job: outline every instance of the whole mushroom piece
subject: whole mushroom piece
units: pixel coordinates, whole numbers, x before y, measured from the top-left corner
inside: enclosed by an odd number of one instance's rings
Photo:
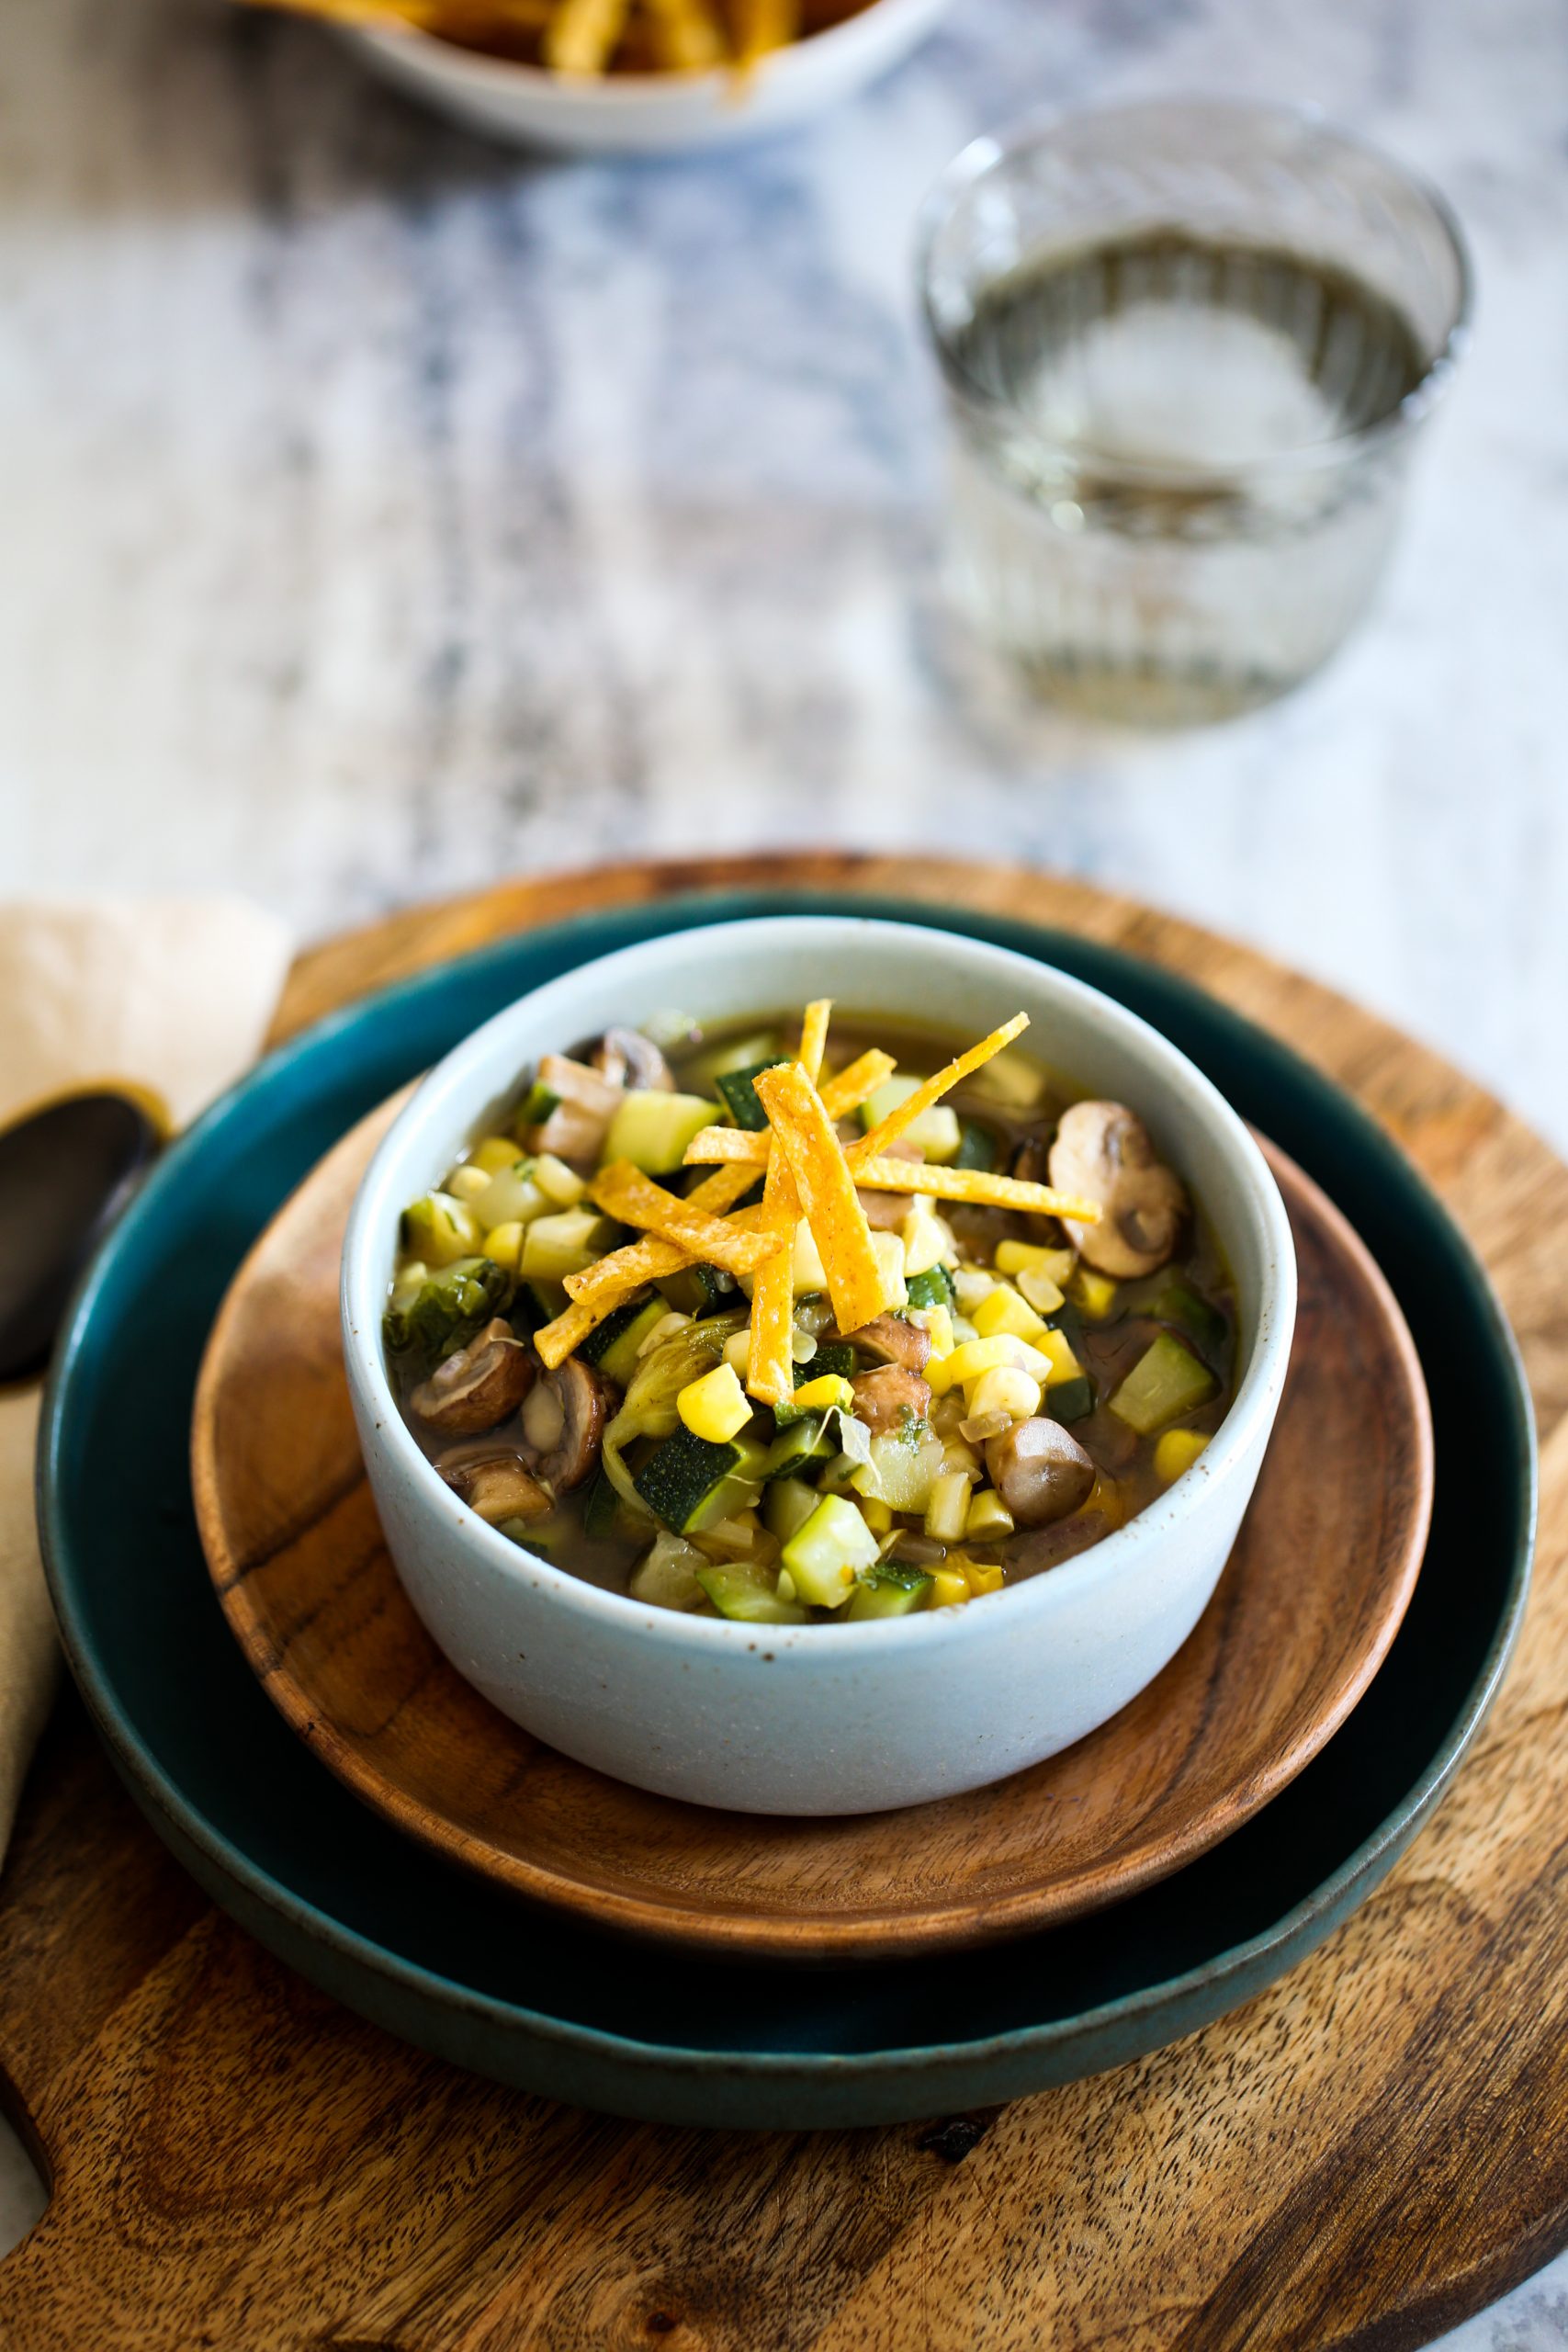
[[[1018,1527],[1036,1528],[1070,1515],[1086,1500],[1095,1483],[1096,1468],[1091,1457],[1060,1423],[1045,1417],[1033,1417],[988,1440],[985,1448],[987,1467],[992,1483]]]
[[[534,1476],[519,1453],[510,1448],[483,1451],[459,1447],[435,1464],[442,1477],[481,1519],[495,1526],[512,1519],[533,1520],[547,1516],[555,1507],[550,1490]]]
[[[633,1091],[674,1091],[675,1080],[660,1048],[639,1031],[615,1025],[605,1031],[593,1050],[592,1065],[609,1082]]]
[[[1179,1179],[1156,1155],[1145,1126],[1128,1107],[1113,1102],[1087,1101],[1075,1103],[1063,1114],[1048,1159],[1050,1182],[1056,1190],[1095,1201],[1102,1212],[1099,1224],[1089,1225],[1064,1218],[1062,1224],[1086,1261],[1100,1272],[1123,1280],[1148,1274],[1165,1263],[1173,1252],[1190,1204]]]
[[[604,1376],[574,1357],[568,1357],[556,1371],[546,1371],[530,1396],[524,1417],[525,1449],[538,1476],[557,1496],[581,1487],[598,1464],[604,1430],[618,1392]]]
[[[410,1408],[432,1429],[449,1436],[475,1435],[493,1430],[519,1409],[535,1377],[535,1363],[506,1320],[498,1317],[490,1322],[468,1345],[448,1356],[409,1396]]]

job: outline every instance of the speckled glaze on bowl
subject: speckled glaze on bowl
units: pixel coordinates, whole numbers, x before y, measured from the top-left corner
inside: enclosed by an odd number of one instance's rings
[[[355,1413],[389,1551],[412,1604],[453,1665],[495,1705],[551,1746],[633,1785],[728,1810],[802,1815],[859,1813],[924,1802],[1000,1779],[1066,1747],[1117,1712],[1162,1668],[1193,1628],[1217,1582],[1254,1487],[1280,1397],[1293,1327],[1296,1266],[1279,1190],[1244,1125],[1210,1082],[1156,1032],[1082,982],[1007,950],[897,923],[782,917],[674,933],[587,965],[496,1015],[434,1070],[383,1141],[359,1193],[344,1245],[343,1339]],[[1022,1007],[1036,1053],[1092,1091],[1132,1102],[1211,1216],[1238,1285],[1243,1371],[1230,1413],[1196,1469],[1089,1554],[969,1608],[874,1624],[761,1628],[653,1610],[575,1578],[485,1526],[441,1482],[401,1420],[388,1381],[379,1330],[402,1205],[442,1176],[489,1106],[538,1055],[655,1009],[677,1006],[710,1023],[774,1011],[826,990],[855,1012],[931,1012],[946,1026],[980,1035]]]
[[[460,47],[412,28],[344,25],[341,35],[378,73],[465,124],[513,143],[584,153],[658,157],[724,148],[795,128],[890,70],[919,43],[949,5],[949,0],[874,0],[844,21],[766,55],[743,79],[731,71],[606,76],[565,75]]]

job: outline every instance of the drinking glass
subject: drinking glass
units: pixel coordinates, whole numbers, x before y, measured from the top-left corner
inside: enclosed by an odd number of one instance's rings
[[[1337,648],[1367,606],[1393,542],[1414,440],[1450,377],[1468,333],[1471,279],[1463,241],[1443,199],[1403,168],[1311,112],[1280,107],[1193,99],[1140,104],[1046,122],[971,144],[929,199],[921,237],[921,288],[952,415],[951,589],[973,627],[1054,701],[1139,724],[1178,724],[1221,717],[1266,701],[1305,679]]]

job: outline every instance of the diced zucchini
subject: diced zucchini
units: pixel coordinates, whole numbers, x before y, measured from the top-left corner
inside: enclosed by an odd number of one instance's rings
[[[755,1091],[755,1080],[764,1070],[784,1065],[785,1057],[775,1055],[743,1067],[715,1073],[715,1082],[736,1126],[750,1132],[764,1132],[768,1125],[766,1113]]]
[[[616,1310],[578,1344],[577,1354],[623,1388],[630,1385],[642,1343],[671,1310],[662,1295],[644,1296]]]
[[[990,1131],[972,1121],[963,1120],[961,1124],[960,1141],[953,1163],[957,1168],[990,1171],[995,1169],[998,1154],[997,1142]]]
[[[486,1231],[515,1223],[526,1224],[550,1212],[555,1204],[535,1180],[535,1160],[518,1155],[508,1167],[492,1173],[482,1193],[473,1203],[474,1213]]]
[[[1219,1385],[1206,1366],[1173,1334],[1162,1331],[1143,1355],[1110,1400],[1111,1410],[1141,1435],[1150,1435],[1213,1397]]]
[[[944,1445],[925,1419],[911,1418],[904,1428],[874,1434],[870,1442],[871,1470],[883,1501],[892,1511],[923,1514],[926,1510],[933,1483],[942,1471]]]
[[[602,1154],[606,1161],[625,1159],[653,1177],[671,1173],[682,1167],[687,1146],[701,1129],[716,1122],[719,1114],[716,1104],[705,1098],[652,1089],[627,1091],[612,1114]]]
[[[833,1377],[848,1384],[857,1368],[854,1350],[846,1340],[818,1347],[806,1364],[794,1366],[795,1387],[797,1395],[804,1389],[814,1388],[818,1381]],[[774,1408],[776,1424],[781,1430],[788,1427],[804,1414],[818,1408],[795,1402],[784,1402]],[[842,1401],[833,1397],[829,1403]]]
[[[718,1280],[719,1270],[707,1264],[694,1264],[659,1281],[657,1287],[671,1310],[701,1318],[721,1308],[726,1304],[727,1293]]]
[[[960,1543],[965,1534],[970,1498],[970,1479],[961,1469],[939,1474],[931,1483],[924,1523],[926,1534],[934,1541],[949,1544]]]
[[[699,1578],[709,1564],[703,1554],[679,1538],[662,1530],[634,1572],[627,1586],[630,1598],[644,1604],[682,1611],[700,1607],[706,1596]]]
[[[792,1287],[795,1296],[819,1295],[828,1289],[827,1278],[817,1244],[807,1222],[804,1218],[796,1225],[792,1266]]]
[[[955,1293],[951,1274],[945,1265],[938,1264],[922,1272],[908,1277],[907,1282],[908,1304],[913,1307],[946,1306],[951,1309],[955,1302]]]
[[[936,1164],[951,1163],[956,1157],[962,1138],[957,1114],[944,1102],[928,1108],[904,1130],[904,1139],[919,1148],[927,1161]],[[917,1092],[923,1081],[914,1077],[894,1076],[878,1087],[861,1107],[860,1115],[864,1132],[868,1133]]]
[[[1080,1374],[1078,1377],[1049,1385],[1045,1393],[1045,1400],[1052,1417],[1064,1425],[1085,1418],[1095,1409],[1095,1394],[1093,1385],[1087,1374]]]
[[[765,1487],[761,1506],[761,1513],[765,1528],[782,1544],[786,1544],[812,1515],[821,1498],[817,1490],[803,1479],[791,1476],[779,1476]]]
[[[857,1574],[875,1565],[879,1543],[854,1503],[840,1495],[823,1496],[811,1515],[784,1545],[781,1563],[791,1577],[797,1595],[813,1604],[835,1609],[850,1598]]]
[[[764,1475],[766,1449],[752,1439],[738,1439],[716,1444],[682,1427],[661,1442],[632,1479],[637,1493],[658,1520],[677,1533],[700,1532],[716,1521],[748,1508],[755,1501]]]
[[[525,1228],[520,1270],[526,1280],[562,1283],[567,1275],[585,1271],[613,1244],[615,1229],[613,1222],[591,1208],[577,1208],[535,1218]]]
[[[1167,1280],[1146,1311],[1157,1321],[1179,1328],[1212,1360],[1223,1360],[1230,1338],[1230,1328],[1224,1315],[1186,1283],[1177,1278]]]
[[[481,1229],[472,1207],[446,1193],[435,1190],[409,1204],[401,1217],[401,1238],[404,1249],[434,1270],[476,1255],[481,1246]]]
[[[724,1617],[741,1623],[762,1624],[798,1624],[807,1622],[805,1608],[779,1597],[775,1573],[742,1563],[706,1566],[696,1573],[696,1582]]]
[[[553,1320],[566,1309],[568,1296],[561,1283],[532,1280],[519,1282],[512,1317],[523,1329],[531,1332]]]
[[[544,1124],[558,1105],[561,1097],[537,1079],[531,1086],[519,1106],[514,1124],[519,1133]]]
[[[763,1476],[770,1482],[796,1476],[808,1464],[824,1462],[831,1457],[837,1448],[828,1433],[826,1419],[820,1416],[802,1415],[780,1429],[768,1452]]]
[[[1029,1112],[1041,1103],[1045,1089],[1044,1072],[1023,1053],[1013,1047],[997,1054],[974,1073],[968,1083],[973,1090],[1015,1112]]]
[[[933,1581],[928,1571],[884,1560],[859,1580],[846,1615],[851,1622],[901,1616],[926,1606]]]
[[[686,1067],[702,1083],[716,1085],[720,1075],[744,1069],[769,1067],[771,1059],[781,1058],[781,1038],[777,1031],[765,1031],[734,1038],[707,1048]]]

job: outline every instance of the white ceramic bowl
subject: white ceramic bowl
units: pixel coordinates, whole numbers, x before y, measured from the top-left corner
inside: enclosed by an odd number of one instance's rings
[[[722,147],[794,127],[834,105],[900,62],[931,29],[949,0],[871,0],[871,5],[837,25],[768,55],[742,83],[730,72],[604,76],[567,76],[464,49],[410,28],[343,27],[343,35],[378,73],[466,124],[518,143],[573,152],[656,156]]]
[[[1252,1491],[1282,1390],[1294,1318],[1296,1267],[1279,1190],[1243,1125],[1209,1081],[1154,1030],[1096,991],[1030,959],[943,932],[861,920],[780,917],[687,931],[588,963],[494,1017],[436,1067],[388,1134],[362,1184],[344,1245],[342,1318],[351,1392],[368,1470],[391,1555],[413,1605],[454,1666],[500,1709],[555,1747],[626,1781],[698,1803],[761,1813],[835,1814],[908,1805],[998,1780],[1077,1740],[1124,1705],[1173,1657],[1211,1597]],[[399,1416],[383,1359],[380,1329],[402,1206],[446,1171],[487,1110],[543,1052],[671,1007],[713,1022],[781,1011],[826,991],[854,1012],[907,1012],[977,1036],[1024,1008],[1033,1052],[1077,1082],[1134,1105],[1211,1216],[1238,1286],[1243,1373],[1231,1412],[1196,1466],[1126,1526],[1070,1562],[970,1605],[881,1623],[765,1628],[654,1610],[582,1581],[519,1548],[475,1517],[439,1479]]]

